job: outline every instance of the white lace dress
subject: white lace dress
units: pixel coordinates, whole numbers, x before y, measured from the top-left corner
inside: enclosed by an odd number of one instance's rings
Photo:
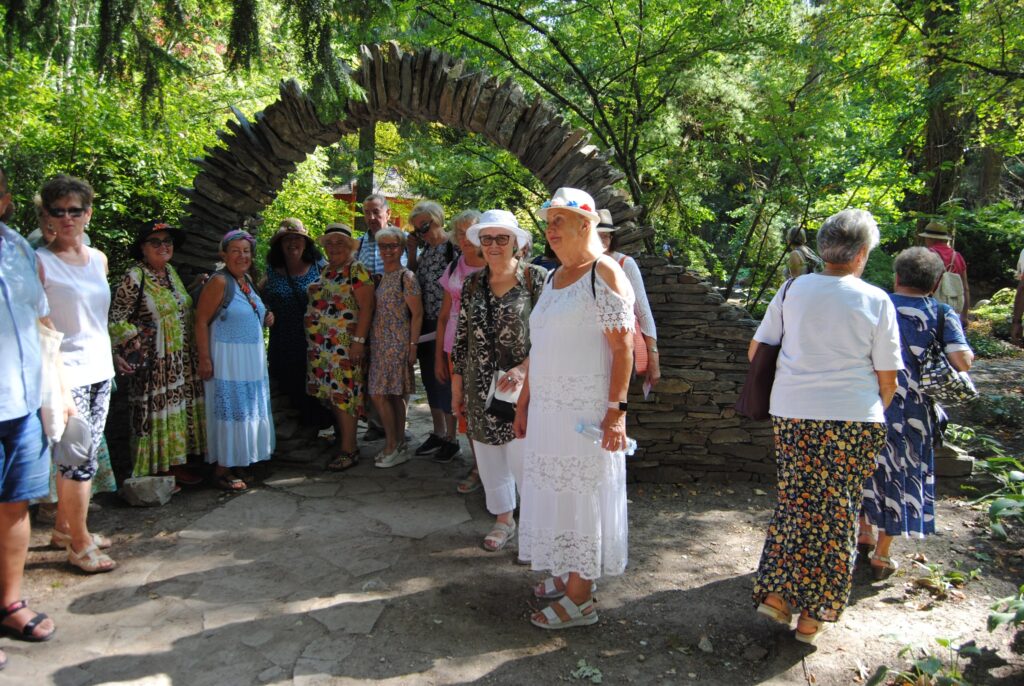
[[[519,546],[521,559],[530,561],[534,571],[549,570],[554,576],[574,571],[589,579],[623,573],[627,560],[627,519],[624,453],[606,451],[575,431],[579,422],[599,425],[606,413],[609,390],[611,355],[603,333],[607,330],[634,328],[632,289],[623,297],[613,292],[598,275],[592,292],[589,272],[570,286],[556,290],[547,282],[530,318],[531,349],[529,374],[530,394],[527,434],[525,440]]]

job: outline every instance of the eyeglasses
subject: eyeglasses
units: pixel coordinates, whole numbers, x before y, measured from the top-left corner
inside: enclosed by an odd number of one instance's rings
[[[431,227],[432,223],[429,219],[422,222],[415,227],[418,233],[426,233]]]
[[[324,241],[322,245],[326,248],[348,247],[349,244],[348,241],[342,240],[331,240],[329,241]]]
[[[378,247],[380,251],[393,250],[398,250],[401,246],[397,243],[378,243]]]
[[[172,247],[174,244],[174,239],[172,238],[158,239],[160,238],[150,238],[144,241],[144,242],[151,247],[155,248],[166,247]]]
[[[481,246],[489,246],[493,244],[503,247],[508,245],[512,237],[507,234],[502,234],[498,235],[481,235],[479,238]]]
[[[85,213],[87,208],[81,207],[58,208],[48,207],[46,210],[47,214],[55,218],[60,218],[66,215],[76,218],[80,217]]]

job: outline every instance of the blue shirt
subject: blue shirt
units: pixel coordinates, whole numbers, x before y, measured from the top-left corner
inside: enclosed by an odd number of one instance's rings
[[[384,267],[375,239],[368,230],[359,240],[357,258],[367,268],[371,275],[383,273]],[[407,254],[403,248],[400,260],[402,266],[407,266]]]
[[[26,240],[0,221],[0,314],[0,376],[0,422],[20,418],[37,411],[41,405],[41,358],[37,319],[50,314],[44,290],[38,276],[36,257]]]

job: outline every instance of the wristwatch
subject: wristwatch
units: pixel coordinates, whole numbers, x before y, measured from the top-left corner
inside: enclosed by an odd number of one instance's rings
[[[352,336],[351,339],[354,342],[362,344],[365,344],[366,340],[366,338],[365,337],[357,336]]]
[[[609,401],[607,405],[609,409],[616,409],[623,412],[627,411],[628,402],[622,401]]]

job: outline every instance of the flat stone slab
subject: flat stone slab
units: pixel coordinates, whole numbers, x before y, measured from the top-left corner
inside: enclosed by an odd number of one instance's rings
[[[417,539],[421,539],[431,534],[469,521],[471,517],[462,501],[448,496],[439,496],[416,499],[404,499],[398,500],[382,494],[371,502],[367,502],[356,510],[362,514],[385,524],[394,535]]]

